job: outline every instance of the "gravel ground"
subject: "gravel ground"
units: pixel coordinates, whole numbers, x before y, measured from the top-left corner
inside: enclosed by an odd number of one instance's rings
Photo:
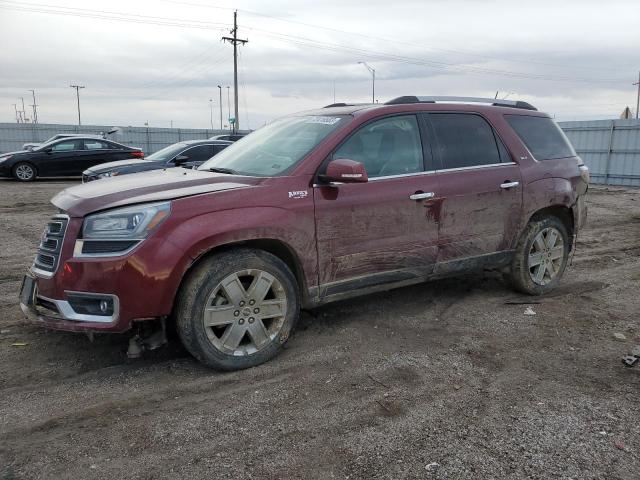
[[[510,291],[495,272],[435,282],[336,304],[306,314],[283,354],[268,364],[245,371],[223,374],[209,371],[191,358],[176,341],[136,362],[126,360],[127,335],[98,335],[92,344],[85,335],[47,331],[25,324],[16,301],[22,274],[30,264],[45,221],[54,211],[48,199],[73,182],[38,182],[27,185],[2,180],[0,200],[0,401],[0,478],[86,479],[229,478],[475,479],[504,478],[640,479],[640,368],[623,368],[620,359],[640,338],[640,190],[593,187],[589,194],[589,225],[580,235],[577,252],[560,289],[546,297],[533,299]],[[533,301],[534,316],[524,315],[526,301]],[[613,333],[623,333],[627,341],[615,340]]]

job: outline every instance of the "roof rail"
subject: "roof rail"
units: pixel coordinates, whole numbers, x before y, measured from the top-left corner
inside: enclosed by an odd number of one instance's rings
[[[450,96],[401,96],[384,103],[387,105],[391,105],[415,103],[429,103],[448,102],[471,103],[483,103],[495,106],[508,107],[532,110],[538,110],[528,102],[501,99],[489,98],[468,97]]]
[[[373,104],[368,103],[345,103],[341,102],[339,103],[335,103],[324,106],[323,108],[342,107],[356,106],[371,105]]]

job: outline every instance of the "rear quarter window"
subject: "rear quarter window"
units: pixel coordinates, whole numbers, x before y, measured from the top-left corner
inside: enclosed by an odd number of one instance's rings
[[[542,117],[519,115],[504,115],[507,121],[527,147],[536,160],[549,160],[577,156],[569,141],[555,122],[551,119],[546,117]]]

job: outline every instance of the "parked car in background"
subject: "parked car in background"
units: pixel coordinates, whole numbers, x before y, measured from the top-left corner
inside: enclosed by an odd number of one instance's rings
[[[195,140],[180,142],[166,147],[142,159],[125,160],[106,163],[94,166],[83,172],[82,177],[83,183],[103,178],[140,172],[175,167],[195,168],[203,163],[233,143],[229,141],[217,140]]]
[[[131,147],[93,136],[85,136],[58,139],[35,148],[31,150],[6,153],[0,155],[0,177],[11,177],[25,182],[34,180],[38,177],[80,176],[84,170],[91,166],[109,161],[138,158],[143,158],[145,153],[139,148]]]
[[[122,127],[113,127],[105,132],[101,132],[94,134],[59,134],[55,135],[47,140],[43,142],[37,143],[27,143],[23,144],[23,150],[29,150],[62,138],[70,138],[74,137],[83,138],[98,138],[107,139],[108,135],[115,134],[122,132]]]
[[[558,286],[586,217],[585,200],[590,174],[554,120],[525,102],[489,99],[406,96],[382,104],[325,108],[289,116],[268,124],[194,170],[166,169],[139,176],[75,186],[60,193],[51,201],[59,212],[48,222],[32,267],[25,276],[20,296],[22,311],[39,325],[67,331],[122,332],[141,324],[162,334],[165,321],[173,322],[185,348],[204,364],[223,370],[247,368],[265,362],[282,350],[304,308],[435,279],[487,269],[499,270],[516,290],[531,295],[546,294]]]
[[[251,132],[246,132],[248,133],[242,133],[224,134],[216,135],[209,138],[211,140],[227,140],[233,142],[239,140],[249,134]]]
[[[43,142],[35,143],[27,143],[23,144],[23,150],[32,150],[38,147],[60,139],[67,138],[103,138],[103,135],[98,135],[88,134],[90,135],[82,134],[57,134],[47,140]]]

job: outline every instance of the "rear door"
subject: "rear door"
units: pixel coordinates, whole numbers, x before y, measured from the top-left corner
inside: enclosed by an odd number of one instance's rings
[[[321,297],[392,282],[410,280],[431,272],[436,259],[438,234],[436,219],[429,200],[433,192],[437,191],[437,179],[432,167],[431,152],[427,144],[423,147],[417,115],[397,115],[370,122],[349,136],[332,155],[332,159],[345,158],[364,163],[369,179],[367,183],[347,183],[334,186],[314,185],[320,292]]]
[[[465,269],[462,259],[483,256],[489,264],[499,259],[500,255],[492,255],[510,249],[519,224],[522,205],[522,187],[519,167],[513,160],[498,135],[483,116],[472,113],[429,113],[424,116],[434,137],[434,153],[438,170],[438,200],[441,204],[439,234],[438,270]]]
[[[82,152],[76,157],[76,161],[73,167],[73,175],[80,175],[83,171],[92,166],[121,159],[123,151],[115,147],[115,145],[99,139],[84,139]]]

